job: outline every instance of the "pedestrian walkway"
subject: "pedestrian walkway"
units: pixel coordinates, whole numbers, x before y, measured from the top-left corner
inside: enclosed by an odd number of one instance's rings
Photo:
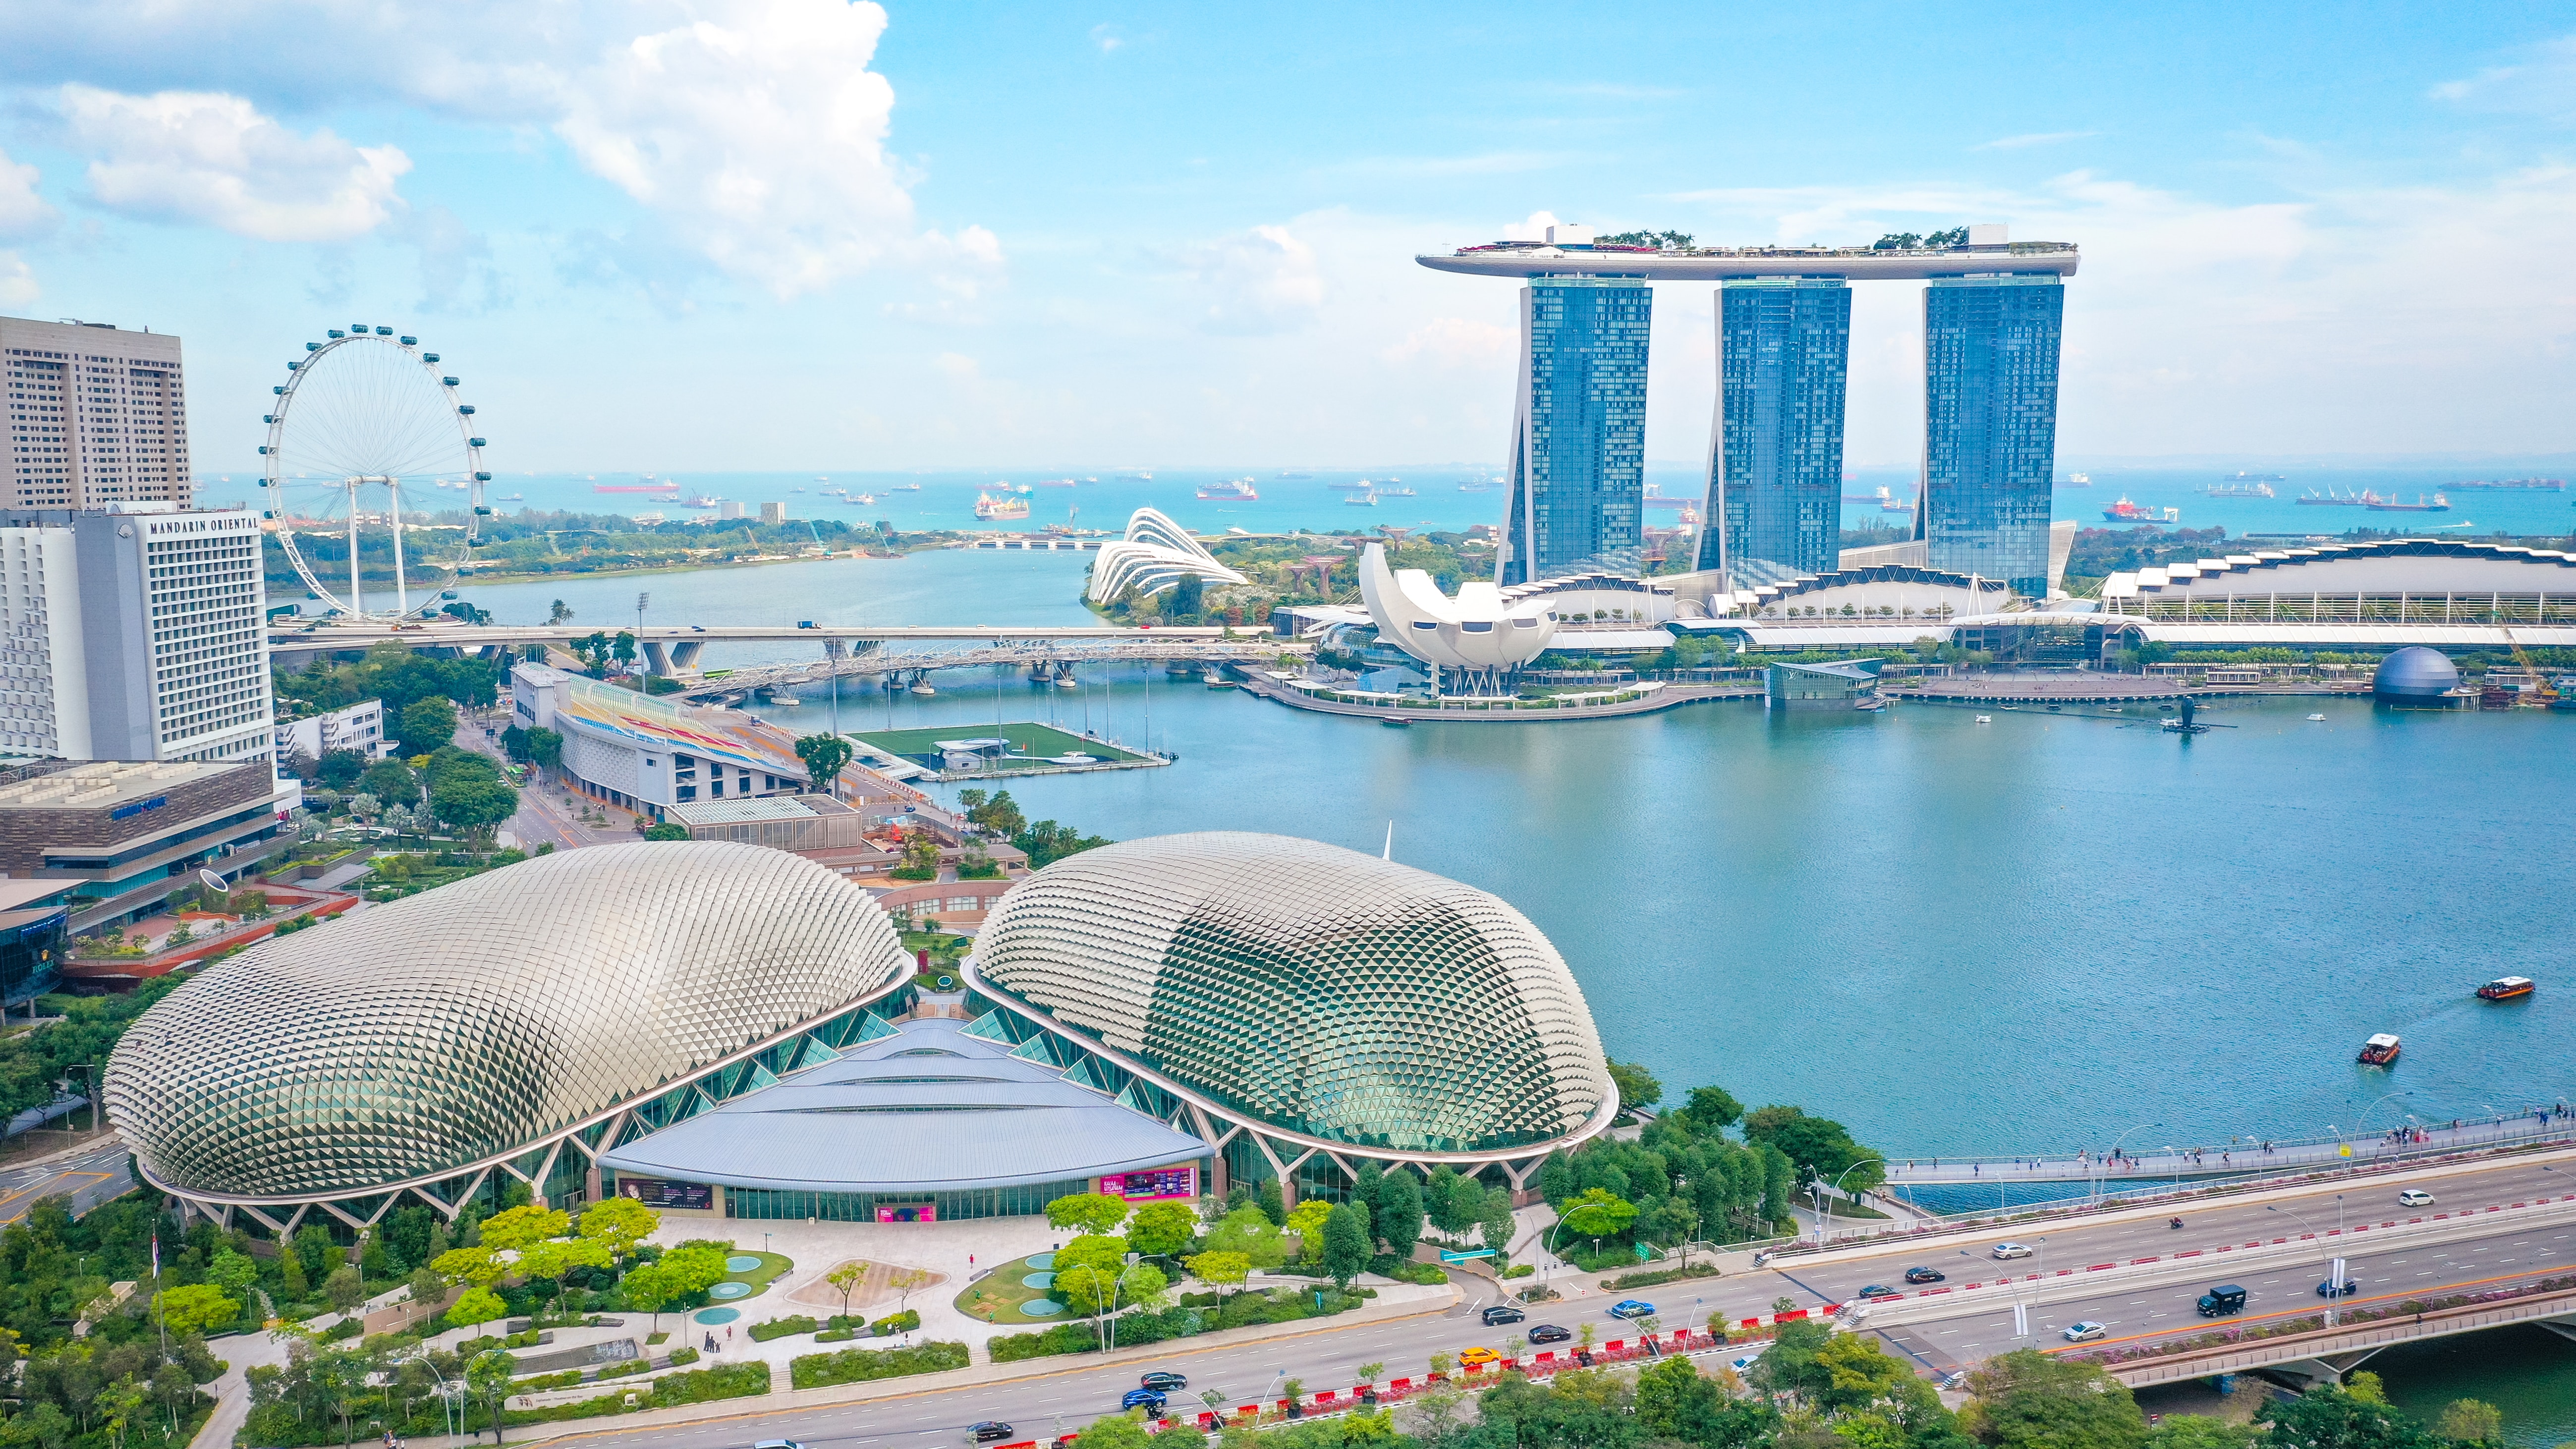
[[[1885,1177],[1890,1188],[2056,1182],[2094,1183],[2282,1175],[2348,1165],[2383,1164],[2505,1146],[2576,1140],[2576,1124],[2566,1103],[2553,1103],[2514,1114],[2464,1120],[2417,1121],[2355,1134],[2290,1141],[2245,1140],[2204,1147],[2118,1147],[2102,1151],[2082,1149],[2073,1154],[1996,1157],[1936,1157],[1890,1160]]]

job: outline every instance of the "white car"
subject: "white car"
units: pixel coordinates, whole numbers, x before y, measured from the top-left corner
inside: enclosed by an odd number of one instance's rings
[[[2433,1194],[2422,1190],[2409,1188],[2400,1192],[2397,1199],[2400,1205],[2408,1207],[2421,1207],[2433,1205],[2436,1200]]]
[[[2069,1342],[2079,1343],[2101,1339],[2106,1336],[2107,1330],[2105,1324],[2087,1320],[2070,1324],[2063,1332],[2064,1339]]]
[[[1991,1255],[1994,1260],[2011,1260],[2032,1257],[2034,1251],[2031,1247],[2014,1242],[2004,1242],[1996,1245],[1993,1249]]]

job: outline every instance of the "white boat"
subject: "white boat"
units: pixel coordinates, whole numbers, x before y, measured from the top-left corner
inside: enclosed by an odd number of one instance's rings
[[[2327,717],[2322,713],[2311,713],[2305,717],[2309,722],[2323,722]]]
[[[926,696],[936,695],[936,689],[924,683],[913,686],[910,691],[913,695]]]
[[[1980,714],[1974,717],[1974,723],[1981,725],[1992,724],[1992,716]]]
[[[771,705],[778,708],[793,708],[800,707],[802,703],[801,699],[791,694],[781,693],[773,691],[771,695]]]

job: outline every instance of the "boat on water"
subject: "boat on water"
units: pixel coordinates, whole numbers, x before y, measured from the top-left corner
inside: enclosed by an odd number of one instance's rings
[[[2080,472],[2072,472],[2065,481],[2065,486],[2088,488],[2092,486],[2092,481],[2087,473]]]
[[[845,503],[855,506],[873,506],[878,500],[871,494],[847,494],[842,498]]]
[[[2373,498],[2364,505],[2372,511],[2403,512],[2448,512],[2451,506],[2442,492],[2436,491],[2427,502],[2421,493],[2413,504],[2405,503],[2392,498],[2386,499]]]
[[[2501,480],[2473,480],[2457,482],[2446,485],[2447,489],[2505,491],[2564,491],[2566,480],[2554,478],[2528,478]]]
[[[974,508],[974,516],[980,521],[995,521],[1025,519],[1030,516],[1031,506],[1025,499],[1011,496],[995,497],[987,493],[980,493]]]
[[[911,687],[909,692],[917,696],[933,696],[938,691],[924,682]]]
[[[792,708],[801,707],[802,702],[800,698],[791,694],[781,693],[772,691],[770,699],[771,706],[779,708]]]
[[[2272,498],[2276,496],[2273,487],[2267,482],[2254,482],[2242,484],[2228,483],[2208,486],[2198,490],[2206,496],[2217,498]]]
[[[1348,494],[1343,501],[1346,506],[1361,506],[1376,507],[1379,503],[1379,497],[1374,490]]]
[[[2306,716],[2307,721],[2312,722],[2323,722],[2327,717],[2322,713],[2311,713]]]
[[[914,483],[905,483],[901,484],[891,485],[886,491],[893,492],[916,492],[921,491],[921,485]]]
[[[713,509],[719,507],[723,500],[715,496],[701,495],[681,501],[681,506],[693,509]]]
[[[1042,488],[1073,488],[1079,486],[1077,480],[1069,478],[1052,480],[1041,480],[1034,486]]]
[[[1483,493],[1493,491],[1495,485],[1472,481],[1459,483],[1456,490],[1463,493]]]
[[[1845,503],[1878,503],[1883,505],[1890,500],[1891,490],[1885,486],[1880,486],[1871,494],[1841,494],[1841,501]]]
[[[1345,491],[1374,490],[1375,485],[1371,480],[1364,479],[1354,482],[1333,482],[1325,485],[1328,490]]]
[[[1398,486],[1378,490],[1378,496],[1383,497],[1402,497],[1406,498],[1418,496],[1416,490],[1410,486]]]
[[[499,501],[524,501],[524,494],[520,492],[514,492]]]
[[[2366,491],[2356,494],[2343,494],[2330,489],[2326,493],[2321,493],[2311,490],[2293,501],[2299,505],[2318,506],[2366,506],[2377,497],[2374,493]]]
[[[678,491],[681,485],[676,482],[652,482],[641,484],[626,485],[620,484],[594,484],[594,492],[600,494],[660,494]]]
[[[2162,509],[2160,517],[2158,509],[2135,504],[2124,495],[2102,511],[2106,521],[2128,523],[2173,523],[2179,521],[2179,510],[2171,508]]]
[[[1891,497],[1882,501],[1880,505],[1882,513],[1911,513],[1915,507],[1915,499],[1896,499]]]
[[[1289,470],[1280,472],[1274,476],[1284,480],[1310,480],[1314,475],[1309,472]]]
[[[1259,495],[1249,478],[1201,485],[1196,491],[1196,497],[1201,500],[1230,501],[1259,501]]]
[[[2477,988],[2475,995],[2490,1002],[2517,999],[2533,995],[2536,990],[2536,984],[2530,977],[2508,976],[2495,979]]]
[[[2379,1066],[2393,1065],[2398,1059],[2403,1048],[2399,1035],[2390,1033],[2377,1033],[2368,1038],[2356,1059],[2361,1064]]]
[[[2285,475],[2269,474],[2257,474],[2242,470],[2236,473],[2222,478],[2221,483],[2241,486],[2266,483],[2281,483],[2287,481]]]

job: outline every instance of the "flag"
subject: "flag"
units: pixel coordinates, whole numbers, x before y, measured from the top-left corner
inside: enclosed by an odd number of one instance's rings
[[[151,1242],[151,1258],[153,1275],[157,1281],[160,1271],[160,1265],[157,1232],[153,1236]]]

